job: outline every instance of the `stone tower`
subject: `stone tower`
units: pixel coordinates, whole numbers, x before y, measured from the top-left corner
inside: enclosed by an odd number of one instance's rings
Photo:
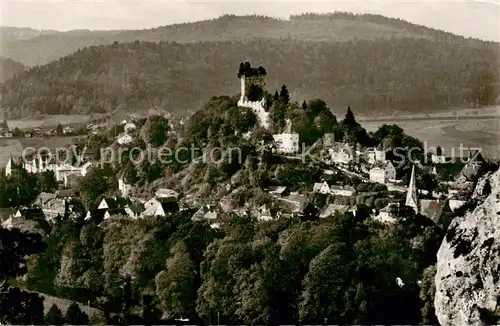
[[[245,101],[246,97],[246,80],[245,75],[240,76],[241,88],[240,93],[241,91],[240,100],[241,102]]]
[[[407,192],[406,200],[405,205],[413,208],[418,215],[419,212],[419,205],[418,190],[416,185],[415,172],[415,167],[413,164],[412,168],[411,177]]]

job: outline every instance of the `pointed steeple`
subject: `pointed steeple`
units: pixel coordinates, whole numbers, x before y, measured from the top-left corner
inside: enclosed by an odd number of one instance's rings
[[[413,208],[417,214],[419,211],[419,205],[418,190],[416,185],[415,172],[415,167],[413,164],[410,181],[408,188],[405,205]]]

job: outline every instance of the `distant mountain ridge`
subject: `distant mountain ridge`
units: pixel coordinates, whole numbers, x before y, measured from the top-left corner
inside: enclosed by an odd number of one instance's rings
[[[484,44],[481,40],[469,39],[449,33],[409,23],[403,20],[370,14],[357,15],[349,13],[338,12],[330,14],[307,14],[291,16],[289,20],[284,20],[263,16],[247,16],[225,15],[218,18],[192,23],[174,24],[151,29],[135,30],[91,31],[86,30],[63,32],[30,30],[31,38],[17,33],[3,39],[0,55],[12,58],[28,66],[41,65],[60,58],[87,46],[111,44],[115,42],[126,42],[141,41],[158,42],[162,41],[183,43],[190,42],[237,41],[247,42],[257,39],[283,39],[303,41],[336,42],[355,40],[365,40],[388,39],[392,37],[401,38],[425,39],[442,42],[457,43],[464,43],[470,45]]]
[[[234,41],[183,43],[161,42],[135,42],[87,47],[49,64],[32,68],[10,80],[5,81],[0,90],[3,105],[9,118],[38,114],[82,114],[111,112],[117,110],[125,112],[143,112],[157,107],[181,115],[199,109],[211,96],[239,94],[237,74],[239,62],[248,61],[257,66],[262,65],[267,69],[266,88],[273,93],[286,83],[294,101],[322,98],[336,113],[343,112],[348,104],[359,114],[368,115],[402,112],[435,112],[443,107],[493,104],[500,99],[498,91],[498,48],[485,42],[477,45],[433,41],[423,38],[394,38],[337,42],[323,42],[269,39],[257,39],[250,41]]]

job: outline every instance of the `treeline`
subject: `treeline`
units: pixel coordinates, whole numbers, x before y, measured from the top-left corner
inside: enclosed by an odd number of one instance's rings
[[[357,14],[349,12],[335,12],[331,13],[322,14],[314,13],[306,13],[298,15],[294,15],[290,16],[290,20],[295,21],[307,20],[311,21],[334,20],[347,20],[359,23],[363,22],[367,22],[390,27],[407,31],[415,34],[429,37],[434,40],[439,41],[457,43],[464,45],[480,45],[485,43],[486,41],[471,38],[467,38],[440,30],[438,30],[421,25],[414,24],[399,18],[392,18],[376,14]],[[489,43],[494,44],[494,42],[486,42]]]
[[[394,39],[388,40],[347,42],[341,43],[304,42],[285,40],[262,40],[245,43],[228,42],[184,44],[172,43],[145,43],[139,42],[85,48],[48,65],[36,67],[5,82],[1,89],[4,108],[10,118],[37,113],[58,114],[107,112],[117,109],[140,112],[156,106],[180,114],[197,109],[214,94],[237,94],[239,84],[234,72],[242,58],[249,58],[268,68],[266,83],[269,89],[279,89],[285,80],[291,95],[297,100],[308,98],[323,98],[336,113],[350,104],[361,114],[368,112],[372,114],[399,111],[413,112],[432,111],[447,106],[486,105],[498,102],[498,58],[495,47],[484,44],[481,48],[411,39]]]

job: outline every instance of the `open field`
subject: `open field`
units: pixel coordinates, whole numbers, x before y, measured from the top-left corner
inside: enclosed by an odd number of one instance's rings
[[[447,108],[435,113],[425,113],[403,114],[398,112],[391,116],[381,116],[377,117],[360,115],[356,117],[359,121],[390,120],[406,120],[429,119],[458,119],[466,119],[489,118],[497,117],[500,118],[500,106],[489,106],[491,107],[473,108]]]
[[[8,120],[8,124],[10,129],[18,128],[21,130],[25,130],[37,128],[45,129],[56,128],[58,124],[65,125],[63,126],[72,125],[78,125],[88,123],[91,121],[91,116],[87,115],[52,115],[54,116],[49,116],[43,119],[32,119],[12,120]]]
[[[457,156],[462,143],[464,148],[482,148],[483,154],[487,157],[500,159],[500,116],[497,117],[483,118],[477,117],[469,119],[446,119],[432,118],[416,120],[409,120],[361,121],[360,123],[369,131],[376,131],[383,124],[396,124],[403,128],[407,134],[416,137],[429,147],[441,146],[446,155],[451,155],[452,148]]]

